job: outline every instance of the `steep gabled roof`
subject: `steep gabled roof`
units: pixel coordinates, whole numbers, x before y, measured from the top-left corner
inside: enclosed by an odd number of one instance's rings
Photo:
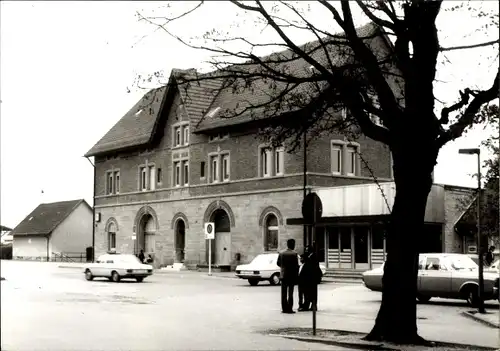
[[[279,82],[270,79],[258,78],[252,81],[251,87],[242,89],[234,89],[233,83],[221,90],[215,98],[211,105],[211,109],[220,108],[218,113],[211,116],[205,116],[195,131],[200,132],[231,125],[235,125],[252,121],[258,119],[264,119],[290,112],[301,107],[295,105],[292,98],[290,103],[277,104],[276,108],[261,107],[257,108],[251,107],[266,104],[273,97],[286,89],[287,83]],[[302,51],[309,52],[312,58],[325,67],[329,67],[328,57],[332,61],[333,66],[340,67],[353,61],[353,57],[346,52],[348,48],[340,49],[335,40],[329,43],[329,38],[323,38],[324,46],[318,41],[309,42],[301,46]],[[290,49],[280,52],[275,52],[261,59],[265,62],[277,61],[278,63],[266,64],[277,71],[285,70],[288,74],[298,77],[306,77],[311,75],[311,64],[296,56]],[[357,33],[373,50],[377,50],[376,56],[384,56],[389,53],[391,49],[383,39],[383,31],[372,22],[357,29]],[[309,83],[301,83],[293,92],[296,96],[302,94],[307,98],[313,97],[314,93]],[[259,71],[259,64],[245,66],[245,72]],[[241,86],[245,86],[245,82],[241,81]],[[251,112],[245,109],[250,107]],[[229,111],[226,115],[223,111]],[[272,96],[269,94],[273,89]],[[325,50],[329,53],[327,57]],[[239,114],[235,117],[229,116]]]
[[[256,105],[266,102],[269,98],[270,83],[263,79],[257,79],[251,87],[236,91],[230,84],[227,88],[221,89],[224,82],[224,78],[202,79],[177,85],[178,78],[184,76],[190,81],[198,77],[217,76],[221,71],[216,71],[204,74],[199,74],[193,69],[186,70],[172,69],[167,86],[151,90],[124,116],[116,123],[96,145],[86,153],[85,157],[95,156],[134,147],[144,147],[152,142],[160,119],[170,107],[166,101],[168,95],[172,95],[174,91],[178,91],[192,125],[194,132],[201,132],[227,126],[245,123],[260,118],[267,118],[264,108],[240,115],[242,116],[228,118],[224,113],[216,113],[211,116],[206,116],[209,111],[217,108],[221,111],[238,111],[250,105]],[[357,29],[358,35],[373,48],[374,44],[380,46],[376,39],[383,40],[384,35],[377,25],[370,23]],[[302,59],[293,59],[286,63],[280,63],[276,65],[286,65],[289,73],[296,75],[311,74],[308,70],[309,64]],[[334,43],[326,47],[335,66],[340,66],[351,59],[341,54]],[[263,60],[270,59],[281,60],[285,58],[293,58],[290,49],[266,56]],[[310,55],[323,65],[327,63],[327,58],[322,48],[316,51]],[[295,107],[291,104],[283,107],[278,111],[273,111],[274,116],[284,113],[292,112]],[[301,47],[310,49],[320,45],[318,41],[305,44]],[[307,84],[303,84],[297,89],[308,89]],[[256,69],[258,65],[253,66],[249,65],[246,69]],[[283,84],[272,82],[278,85],[278,89],[283,88]],[[387,41],[384,48],[389,49]]]
[[[81,203],[85,203],[86,206],[90,207],[84,199],[79,199],[77,200],[66,201],[51,203],[41,204],[34,210],[20,223],[13,229],[11,233],[14,236],[31,235],[48,235],[72,213]]]
[[[151,139],[157,120],[161,113],[161,108],[165,99],[167,87],[161,87],[149,91],[91,148],[84,156],[88,157],[111,151],[123,149],[147,144]]]

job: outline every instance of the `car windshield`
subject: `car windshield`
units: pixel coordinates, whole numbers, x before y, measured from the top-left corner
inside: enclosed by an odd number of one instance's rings
[[[450,257],[451,264],[453,268],[453,269],[458,270],[470,269],[469,270],[477,269],[478,265],[468,256],[453,256],[455,257]]]
[[[277,257],[277,255],[267,254],[265,255],[259,255],[254,258],[251,263],[253,265],[263,265],[272,264],[276,261]]]
[[[135,256],[133,255],[121,255],[117,257],[116,261],[117,261],[125,263],[141,263],[139,259]]]

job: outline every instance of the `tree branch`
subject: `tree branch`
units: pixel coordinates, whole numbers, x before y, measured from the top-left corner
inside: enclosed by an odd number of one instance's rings
[[[366,4],[364,4],[362,0],[355,0],[358,5],[369,19],[373,22],[382,27],[386,27],[394,31],[396,30],[396,25],[386,20],[384,20],[374,15],[374,13],[370,10]]]
[[[438,137],[436,141],[438,149],[440,148],[448,142],[453,140],[461,136],[465,129],[473,123],[475,117],[482,105],[499,97],[499,92],[498,87],[500,83],[500,69],[499,69],[491,87],[487,90],[481,91],[474,93],[474,98],[457,121]],[[472,95],[472,91],[470,89],[468,94]]]
[[[500,43],[500,39],[490,41],[481,43],[466,45],[450,47],[440,47],[440,51],[450,51],[466,49],[471,49],[480,47],[484,47]]]

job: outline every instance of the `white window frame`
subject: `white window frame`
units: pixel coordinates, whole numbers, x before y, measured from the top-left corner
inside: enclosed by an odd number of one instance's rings
[[[354,145],[346,145],[346,153],[345,151],[346,157],[346,162],[351,162],[352,164],[352,171],[354,172],[349,172],[350,170],[348,164],[346,164],[346,175],[351,176],[355,176],[357,173],[357,155],[358,147]]]
[[[344,161],[343,152],[343,142],[342,144],[338,142],[332,140],[330,148],[331,155],[330,159],[331,167],[331,169],[332,174],[338,175],[342,174],[343,168],[343,159]],[[339,157],[338,158],[338,165],[337,165],[339,169],[337,170],[334,169],[334,160],[333,156],[335,152],[337,152]]]
[[[225,181],[229,181],[230,179],[230,157],[229,153],[221,154],[222,177],[222,180]],[[227,178],[226,176],[227,174]]]
[[[209,158],[210,179],[211,184],[212,183],[218,183],[220,178],[219,155],[210,155]]]
[[[119,194],[120,192],[120,171],[114,171],[114,190],[115,194]]]
[[[149,167],[148,165],[148,182],[149,180],[148,186],[148,190],[155,190],[156,180],[156,170],[154,165],[150,165]]]
[[[284,149],[283,147],[279,147],[274,149],[274,171],[275,175],[283,175],[284,173]]]
[[[181,182],[181,161],[174,161],[173,166],[173,185],[177,187],[179,187]]]
[[[261,165],[260,164],[261,168],[262,177],[271,177],[271,171],[272,165],[271,161],[272,151],[270,147],[262,147],[260,151]]]
[[[183,160],[182,163],[182,184],[185,186],[189,185],[189,161],[187,160]]]
[[[183,128],[183,145],[189,145],[189,125],[185,125]]]
[[[182,145],[182,139],[181,126],[175,126],[174,129],[174,147],[177,147]]]
[[[140,166],[139,171],[139,189],[142,191],[147,191],[148,189],[148,183],[147,185],[148,180],[148,176],[147,167],[145,166]]]

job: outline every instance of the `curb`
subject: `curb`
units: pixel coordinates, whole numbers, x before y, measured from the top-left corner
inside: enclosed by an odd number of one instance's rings
[[[460,313],[465,317],[470,319],[487,326],[495,329],[499,329],[500,328],[500,324],[498,323],[493,323],[489,321],[483,319],[476,316],[475,317],[475,313],[472,313],[468,311],[464,311]]]
[[[366,350],[380,350],[403,351],[400,349],[387,347],[382,343],[368,342],[364,343],[348,342],[343,342],[328,338],[324,338],[311,336],[312,337],[297,336],[281,334],[269,334],[270,336],[279,337],[300,341],[307,342],[319,343],[338,346],[349,348],[359,349]]]
[[[401,345],[401,349],[398,345],[391,346],[390,344],[359,340],[359,342],[347,342],[336,340],[332,338],[327,338],[311,336],[304,336],[281,334],[267,334],[270,336],[286,338],[306,342],[312,342],[333,345],[342,347],[366,350],[376,350],[399,351],[404,351],[406,346]],[[464,348],[470,348],[471,350],[492,351],[497,351],[497,348],[466,344],[461,344],[445,342],[439,342],[431,341],[434,345],[433,348],[438,347],[455,348],[459,347]],[[356,332],[350,332],[354,334],[360,334]],[[350,331],[342,331],[346,333]]]

